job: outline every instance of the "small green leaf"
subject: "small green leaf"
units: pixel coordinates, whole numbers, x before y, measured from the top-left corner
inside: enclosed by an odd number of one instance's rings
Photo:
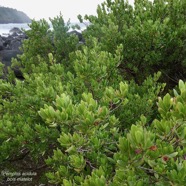
[[[174,153],[168,155],[169,158],[173,158],[177,156],[178,154],[178,152],[174,152]]]

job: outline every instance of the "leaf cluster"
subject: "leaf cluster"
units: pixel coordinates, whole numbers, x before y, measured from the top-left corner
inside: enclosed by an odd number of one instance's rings
[[[133,79],[138,83],[142,83],[145,77],[158,71],[162,71],[162,81],[167,83],[170,89],[176,85],[177,85],[179,79],[184,79],[185,75],[185,40],[186,36],[185,18],[186,16],[185,11],[186,5],[185,1],[179,0],[157,0],[153,1],[145,0],[136,0],[133,6],[128,3],[128,1],[122,0],[107,0],[98,6],[96,16],[87,15],[79,21],[89,21],[91,24],[84,33],[84,37],[88,40],[90,39],[90,35],[99,39],[102,49],[113,53],[119,44],[123,44],[123,52],[122,50],[123,59],[120,65],[121,74],[127,79]]]

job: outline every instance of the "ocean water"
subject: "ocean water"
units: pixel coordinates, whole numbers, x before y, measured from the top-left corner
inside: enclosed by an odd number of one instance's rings
[[[0,35],[3,36],[8,36],[10,30],[15,27],[19,27],[18,28],[27,30],[30,29],[28,25],[28,23],[23,23],[19,24],[15,23],[17,24],[13,23],[8,23],[10,24],[0,24]],[[85,25],[81,23],[72,23],[72,25],[77,24],[79,25],[81,29],[80,31],[84,30],[85,28],[86,30],[86,25]]]
[[[18,23],[14,24],[16,23],[10,23],[8,24],[0,24],[0,35],[4,36],[8,35],[10,30],[15,27],[17,27],[21,29],[22,29],[22,28],[26,30],[30,28],[29,27],[27,23],[17,24]]]

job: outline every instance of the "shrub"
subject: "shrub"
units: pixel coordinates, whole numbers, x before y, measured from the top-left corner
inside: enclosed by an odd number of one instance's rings
[[[155,72],[160,71],[162,72],[162,81],[167,83],[170,87],[175,86],[180,78],[184,80],[185,74],[185,58],[186,54],[185,45],[186,37],[185,16],[186,2],[181,0],[157,0],[153,1],[145,0],[136,0],[133,6],[128,3],[128,1],[122,0],[107,0],[97,7],[97,16],[86,15],[84,19],[90,22],[90,25],[84,33],[85,40],[89,41],[92,37],[96,37],[100,42],[103,50],[113,53],[119,44],[123,44],[123,59],[119,67],[125,79],[133,79],[138,83],[143,83],[144,78]],[[80,21],[83,22],[83,18],[79,16]]]
[[[179,92],[174,90],[174,97],[172,97],[167,93],[163,98],[159,98],[158,105],[158,109],[161,116],[159,119],[155,119],[149,127],[146,127],[146,118],[142,117],[140,121],[135,124],[137,125],[132,125],[130,132],[126,136],[119,139],[119,152],[115,154],[115,161],[117,161],[116,172],[113,181],[114,185],[120,185],[118,184],[127,185],[184,185],[186,180],[185,173],[186,170],[185,157],[186,150],[185,145],[185,131],[186,127],[185,123],[186,85],[183,81],[179,81]]]
[[[120,133],[127,130],[130,126],[131,122],[138,120],[141,114],[154,113],[154,105],[164,85],[157,83],[160,74],[148,78],[143,86],[139,86],[132,82],[124,81],[118,71],[117,67],[121,58],[120,54],[121,46],[118,47],[115,55],[101,50],[95,38],[93,47],[82,46],[82,51],[76,51],[70,54],[69,59],[72,71],[65,71],[65,64],[58,63],[51,52],[47,56],[37,55],[37,65],[31,65],[32,71],[23,70],[24,81],[17,80],[12,77],[13,81],[9,81],[1,80],[0,91],[1,98],[0,117],[0,128],[2,132],[0,136],[0,147],[1,153],[0,157],[2,169],[13,169],[17,171],[30,170],[38,170],[38,175],[45,173],[48,168],[54,168],[54,172],[62,172],[58,176],[49,172],[47,176],[50,182],[61,183],[69,181],[74,179],[73,175],[78,177],[79,183],[88,176],[90,176],[94,168],[105,165],[104,169],[108,169],[107,176],[112,175],[114,170],[113,163],[113,154],[118,151],[117,144]],[[138,106],[140,98],[149,102],[149,107],[146,105]],[[63,179],[60,176],[67,170],[70,174]],[[25,52],[19,59],[26,63],[24,56],[30,55]],[[71,168],[66,167],[65,159],[61,161],[62,157],[67,159]],[[154,114],[149,114],[149,120],[152,120]],[[135,118],[130,116],[133,112],[135,109]],[[126,111],[125,118],[122,113]],[[40,166],[45,168],[40,170]],[[123,122],[126,117],[126,123]],[[84,173],[85,175],[78,176]],[[28,63],[32,62],[28,60]],[[54,150],[54,156],[52,155]]]

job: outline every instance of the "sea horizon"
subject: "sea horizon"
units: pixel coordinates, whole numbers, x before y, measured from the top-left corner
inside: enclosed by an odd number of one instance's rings
[[[7,24],[3,23],[1,24],[0,25],[0,35],[3,36],[7,36],[11,33],[8,32],[13,28],[16,27],[20,29],[28,30],[30,29],[29,24],[32,24],[30,23],[5,23]],[[76,24],[80,26],[80,30],[79,30],[80,32],[85,29],[86,29],[86,25],[82,23],[75,22],[71,22],[73,23],[70,23],[70,25],[76,25]],[[52,25],[50,22],[49,25]]]

